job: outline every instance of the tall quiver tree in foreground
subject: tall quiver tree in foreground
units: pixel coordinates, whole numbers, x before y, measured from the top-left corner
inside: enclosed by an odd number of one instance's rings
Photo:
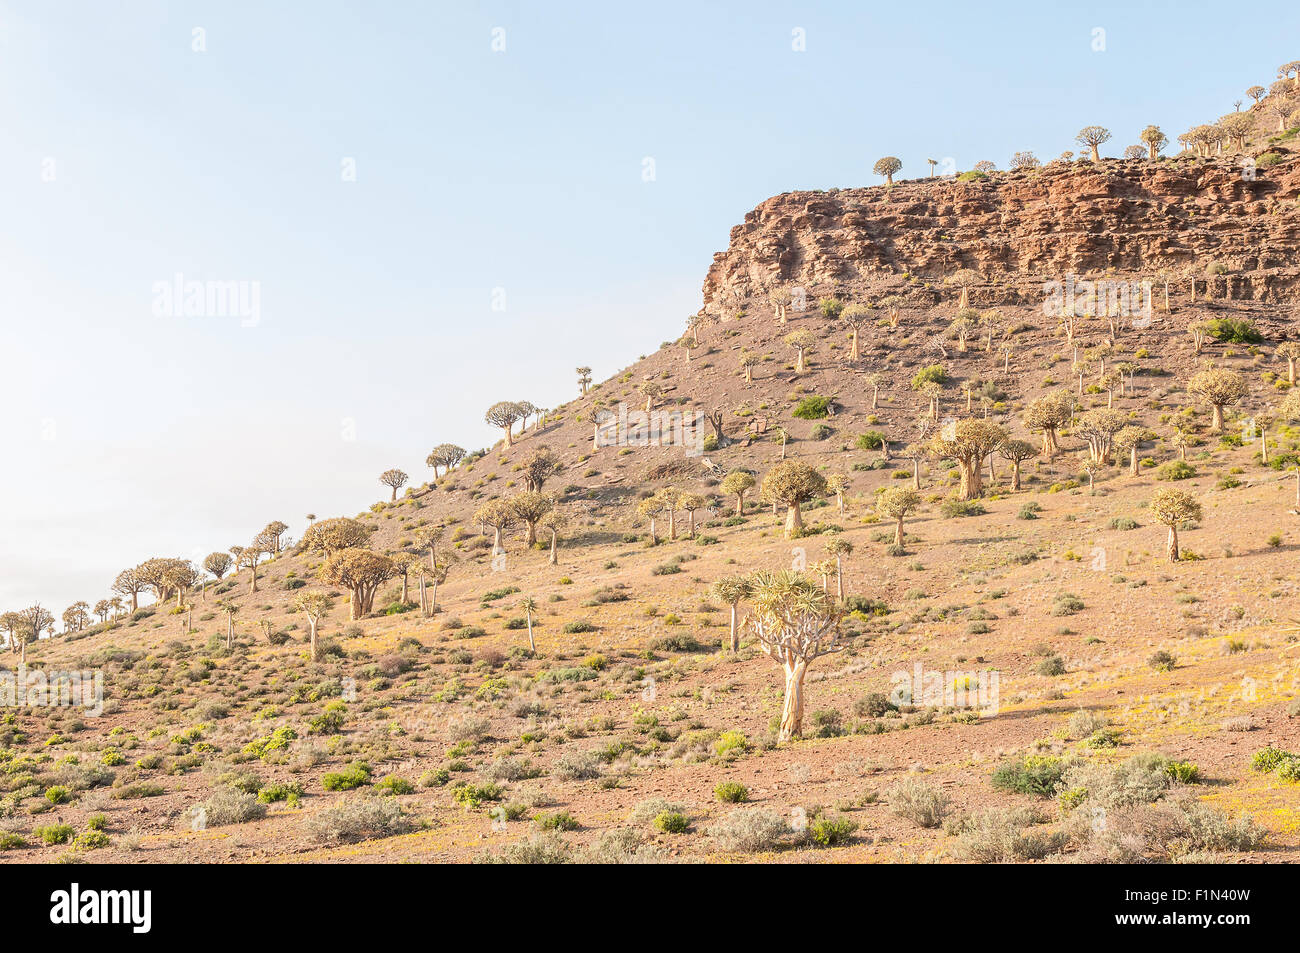
[[[1188,492],[1173,488],[1160,488],[1155,491],[1150,506],[1150,511],[1157,520],[1168,528],[1167,554],[1170,562],[1176,562],[1180,560],[1178,529],[1181,524],[1199,520],[1202,516],[1201,504]]]
[[[785,526],[785,537],[789,538],[803,529],[801,505],[825,494],[827,487],[825,478],[810,465],[794,460],[786,460],[777,464],[765,475],[762,487],[762,497],[776,505],[787,507],[787,516]]]
[[[524,523],[526,528],[526,546],[532,547],[537,542],[537,527],[540,520],[554,508],[555,502],[549,495],[536,491],[526,491],[519,494],[510,501],[518,520]]]
[[[320,662],[318,639],[318,625],[325,614],[332,607],[333,603],[328,593],[323,591],[308,591],[297,596],[294,603],[295,609],[303,613],[306,617],[309,625],[310,653],[310,661],[315,662]]]
[[[733,470],[726,475],[721,482],[719,488],[723,493],[735,496],[737,499],[736,516],[743,516],[745,494],[755,486],[755,479],[750,473],[740,470]]]
[[[750,582],[745,576],[733,575],[716,580],[711,588],[714,596],[728,605],[730,610],[730,650],[734,655],[739,649],[739,630],[737,622],[738,607],[739,603],[748,597],[751,591]]]
[[[381,483],[391,488],[391,494],[390,501],[396,501],[396,498],[398,489],[405,485],[409,478],[405,472],[399,469],[390,469],[385,471],[380,475],[379,479]]]
[[[1211,429],[1215,432],[1222,432],[1224,424],[1224,407],[1235,404],[1247,394],[1247,386],[1244,378],[1238,372],[1222,369],[1209,369],[1194,374],[1188,384],[1188,391],[1210,406],[1212,410],[1212,424]]]
[[[835,651],[841,622],[841,610],[825,591],[807,576],[789,571],[773,572],[761,571],[751,577],[749,598],[752,610],[746,621],[746,628],[758,643],[762,651],[782,666],[785,678],[785,689],[778,741],[787,742],[801,735],[804,704],[803,686],[808,667],[818,657]]]

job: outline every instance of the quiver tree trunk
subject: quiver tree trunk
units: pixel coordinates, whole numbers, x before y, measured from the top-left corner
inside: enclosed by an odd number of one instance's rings
[[[1167,552],[1168,558],[1171,563],[1178,562],[1180,558],[1178,537],[1176,525],[1170,525],[1167,543]]]
[[[801,736],[804,700],[803,691],[803,682],[808,667],[805,661],[799,660],[785,665],[785,692],[778,739],[782,743]]]
[[[738,607],[737,603],[732,603],[730,607],[730,651],[734,654],[738,653],[739,645],[739,633],[737,623],[737,617]],[[1300,478],[1300,472],[1297,477]]]
[[[802,520],[800,503],[796,501],[788,505],[785,527],[785,534],[787,538],[791,536],[795,533],[802,530],[804,525]]]

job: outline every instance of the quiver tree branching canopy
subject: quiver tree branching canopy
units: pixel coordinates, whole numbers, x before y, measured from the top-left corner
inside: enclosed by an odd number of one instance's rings
[[[266,552],[278,555],[281,550],[281,540],[284,533],[289,529],[288,525],[281,521],[272,521],[266,525],[256,538],[266,544]]]
[[[853,304],[846,307],[842,313],[841,319],[849,331],[850,343],[850,361],[857,361],[860,356],[859,338],[861,330],[867,326],[871,318],[871,312],[868,307],[857,304]]]
[[[1148,150],[1148,158],[1155,160],[1168,142],[1168,138],[1157,125],[1149,125],[1140,132],[1139,138],[1146,146]]]
[[[970,308],[970,288],[981,281],[981,274],[973,269],[963,268],[956,271],[946,279],[946,282],[960,288],[960,294],[957,307],[959,312]]]
[[[1099,463],[1109,463],[1112,437],[1127,424],[1128,414],[1115,410],[1098,409],[1086,412],[1079,417],[1074,429],[1074,434],[1087,442],[1090,460]]]
[[[25,661],[27,644],[39,640],[41,632],[52,627],[55,622],[53,614],[38,603],[18,611],[19,622],[16,631],[11,632],[11,639],[17,637],[21,659]]]
[[[785,342],[796,354],[796,361],[795,372],[802,373],[805,369],[805,354],[815,344],[815,339],[811,332],[806,329],[801,329],[790,333],[785,338]]]
[[[1224,369],[1210,369],[1195,373],[1188,384],[1187,390],[1212,408],[1212,431],[1222,432],[1224,424],[1223,407],[1238,403],[1247,394],[1247,386],[1244,377],[1237,372]]]
[[[808,667],[816,658],[835,651],[842,617],[841,610],[824,589],[805,575],[789,571],[773,572],[760,571],[751,576],[749,599],[751,610],[744,626],[766,654],[783,667],[785,688],[778,740],[785,743],[801,735],[804,704],[803,686]]]
[[[548,511],[539,522],[539,528],[549,536],[549,546],[548,563],[555,566],[558,562],[558,539],[568,526],[569,516],[564,510],[557,506]]]
[[[350,610],[350,619],[354,621],[373,611],[374,596],[380,585],[394,575],[396,571],[392,559],[362,548],[347,548],[339,551],[330,556],[319,571],[322,582],[347,588],[351,591]]]
[[[787,509],[785,532],[787,539],[803,529],[801,510],[801,505],[827,493],[826,478],[812,467],[796,460],[785,460],[775,465],[764,477],[762,487],[763,499]]]
[[[591,367],[581,366],[576,368],[577,377],[580,385],[582,397],[587,395],[589,386],[592,382],[592,371]]]
[[[131,611],[135,612],[139,608],[138,601],[139,594],[148,588],[148,584],[141,576],[136,568],[122,570],[117,576],[111,588],[113,592],[126,596],[130,596],[131,604]]]
[[[84,601],[78,601],[67,608],[62,615],[64,626],[66,632],[79,632],[85,629],[91,621],[89,604]]]
[[[381,483],[391,488],[391,501],[395,501],[398,489],[406,484],[409,478],[405,472],[399,469],[390,469],[385,471],[380,475],[379,480]]]
[[[322,520],[313,524],[303,535],[299,545],[301,551],[322,553],[327,559],[339,550],[367,546],[371,530],[358,521],[343,517]]]
[[[1288,383],[1294,387],[1296,383],[1296,367],[1297,361],[1300,357],[1300,342],[1294,341],[1286,341],[1278,345],[1274,356],[1287,362]]]

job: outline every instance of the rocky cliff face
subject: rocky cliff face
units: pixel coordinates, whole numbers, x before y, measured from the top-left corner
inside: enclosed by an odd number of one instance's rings
[[[725,318],[762,300],[769,289],[802,287],[811,299],[828,294],[861,299],[887,293],[905,294],[912,302],[936,301],[943,278],[961,267],[979,271],[986,285],[972,290],[973,304],[1032,303],[1041,299],[1043,282],[1075,275],[1084,278],[1150,279],[1166,268],[1188,289],[1195,279],[1198,292],[1214,297],[1281,303],[1300,299],[1300,156],[1274,148],[1283,161],[1251,171],[1234,159],[1104,160],[1100,163],[1056,161],[1037,171],[995,172],[977,181],[935,178],[867,188],[781,194],[762,203],[731,231],[729,249],[716,255],[704,283],[704,313]]]

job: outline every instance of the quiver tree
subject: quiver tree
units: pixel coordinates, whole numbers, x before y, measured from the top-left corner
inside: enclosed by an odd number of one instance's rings
[[[226,614],[227,622],[227,631],[226,646],[227,650],[233,649],[234,630],[233,621],[234,616],[239,612],[240,606],[232,600],[228,599],[224,599],[217,602],[217,607]]]
[[[968,340],[971,333],[975,331],[979,313],[973,308],[964,308],[959,310],[957,315],[948,327],[948,332],[957,342],[959,352],[968,352]]]
[[[1201,504],[1188,492],[1174,488],[1159,488],[1154,493],[1150,506],[1150,511],[1157,521],[1168,527],[1167,554],[1170,562],[1177,562],[1180,558],[1178,535],[1178,529],[1183,524],[1200,520],[1202,516]]]
[[[1257,85],[1253,85],[1246,90],[1246,94],[1252,98],[1252,108],[1258,105],[1260,99],[1265,95],[1267,91],[1263,86]]]
[[[887,181],[887,185],[892,185],[893,181],[892,176],[901,169],[902,165],[901,161],[897,157],[889,156],[879,158],[873,167],[873,172],[877,175],[885,177]]]
[[[693,493],[683,493],[677,499],[676,504],[678,508],[688,513],[689,523],[689,535],[692,539],[696,538],[696,511],[704,507],[706,503],[705,498],[701,495]]]
[[[664,390],[662,385],[656,381],[651,380],[642,382],[638,389],[646,399],[645,410],[648,413],[653,410],[655,401],[663,394]]]
[[[960,288],[960,294],[957,307],[959,313],[970,308],[970,288],[981,281],[980,273],[972,269],[963,268],[956,271],[946,279],[946,282]]]
[[[588,388],[592,381],[592,370],[590,367],[582,366],[576,368],[577,379],[581,389],[581,395],[586,396],[588,392]]]
[[[787,320],[787,310],[791,301],[791,297],[788,291],[780,286],[775,286],[767,291],[767,298],[772,307],[773,316],[779,325],[785,325]]]
[[[871,405],[871,409],[877,409],[880,389],[887,384],[887,379],[881,372],[871,372],[864,376],[864,383],[871,388],[872,392]]]
[[[400,603],[404,606],[410,604],[409,595],[409,583],[411,567],[418,563],[422,565],[422,557],[414,553],[402,551],[397,553],[390,557],[394,568],[394,575],[401,575],[401,586]]]
[[[438,470],[441,466],[449,473],[466,455],[465,449],[457,445],[449,443],[444,443],[435,446],[426,459],[426,465],[433,468],[435,483],[438,478]]]
[[[1244,150],[1246,138],[1254,127],[1254,120],[1250,115],[1237,112],[1220,117],[1219,125],[1227,136],[1230,142],[1240,150]]]
[[[518,520],[526,525],[526,545],[530,547],[536,543],[537,539],[536,529],[539,521],[554,508],[555,502],[551,497],[540,492],[530,490],[515,496],[510,503]]]
[[[279,555],[281,549],[281,540],[284,533],[289,529],[288,525],[281,521],[272,521],[266,525],[258,535],[258,539],[266,542],[268,553]]]
[[[1204,346],[1205,341],[1210,329],[1209,323],[1202,320],[1189,321],[1187,330],[1193,341],[1193,355],[1200,355]],[[1195,294],[1195,275],[1191,279],[1193,297]]]
[[[295,599],[294,604],[295,610],[301,612],[306,616],[309,627],[310,660],[314,663],[320,661],[320,657],[318,641],[318,629],[320,621],[333,606],[333,602],[329,594],[323,591],[310,591],[299,594]]]
[[[399,469],[390,469],[385,471],[380,475],[379,480],[381,483],[391,488],[391,501],[395,501],[398,489],[406,484],[409,478],[405,472]]]
[[[1078,464],[1080,471],[1087,476],[1089,490],[1091,491],[1094,487],[1095,475],[1101,470],[1101,463],[1092,457],[1091,453],[1085,452],[1081,452],[1078,456]]]
[[[744,624],[764,653],[782,666],[785,678],[785,689],[778,741],[787,742],[801,735],[804,704],[803,687],[808,666],[818,657],[835,651],[841,619],[841,611],[824,590],[804,575],[788,571],[755,573],[751,578],[749,599],[752,609]]]
[[[539,493],[548,479],[562,470],[563,465],[559,457],[550,447],[542,446],[534,450],[524,462],[522,466],[522,474],[526,490]]]
[[[805,329],[801,329],[790,333],[784,338],[785,342],[796,354],[796,360],[795,373],[803,373],[805,369],[805,354],[815,344],[815,339],[811,332]]]
[[[1109,462],[1111,443],[1115,434],[1127,424],[1128,416],[1120,411],[1100,409],[1086,412],[1079,417],[1073,433],[1086,441],[1090,459],[1095,462],[1104,464]]]
[[[657,531],[657,520],[664,507],[664,502],[659,494],[654,494],[641,500],[636,507],[638,515],[649,521],[650,532],[652,543],[657,544],[658,540]]]
[[[90,623],[89,604],[84,601],[78,601],[67,608],[62,615],[65,632],[79,632],[85,629]]]
[[[340,517],[322,520],[311,525],[300,540],[299,549],[306,552],[319,552],[327,558],[343,549],[367,546],[371,530],[361,523],[350,518]]]
[[[826,552],[834,561],[837,583],[837,598],[841,603],[845,598],[843,578],[843,560],[853,553],[854,547],[851,542],[835,535],[826,544]]]
[[[1088,147],[1091,151],[1091,157],[1094,162],[1100,161],[1098,147],[1111,139],[1111,132],[1104,127],[1095,125],[1090,125],[1080,130],[1076,137],[1076,141]]]
[[[1127,456],[1130,475],[1135,476],[1139,475],[1138,460],[1138,449],[1145,436],[1145,432],[1142,428],[1133,426],[1125,426],[1116,432],[1112,439],[1112,447],[1119,454]]]
[[[446,579],[448,568],[445,564],[437,563],[431,565],[421,561],[410,564],[407,570],[408,574],[413,577],[418,587],[420,608],[422,616],[428,617],[436,610],[436,594],[438,585]]]
[[[959,495],[962,500],[972,500],[983,494],[982,469],[988,456],[1008,436],[1002,428],[985,420],[963,419],[945,427],[935,434],[930,443],[930,453],[938,459],[952,459],[958,466],[961,477]]]
[[[38,603],[19,611],[20,622],[16,634],[19,640],[20,648],[20,659],[25,662],[28,642],[38,641],[41,632],[54,626],[55,622],[53,614]]]
[[[529,596],[520,600],[518,604],[518,608],[525,612],[525,619],[528,635],[530,652],[536,654],[536,648],[534,635],[533,618],[534,614],[538,611],[538,604],[533,597]]]
[[[485,412],[484,419],[487,424],[502,429],[504,433],[505,445],[509,447],[513,446],[513,424],[522,417],[522,408],[518,402],[510,401],[501,401],[494,404]]]
[[[736,506],[736,516],[743,516],[745,494],[753,488],[756,482],[754,476],[744,470],[733,470],[724,477],[719,486],[720,491],[726,494],[735,496],[737,501]]]
[[[426,525],[418,530],[415,536],[416,543],[423,549],[427,549],[429,554],[429,566],[433,569],[437,564],[437,549],[445,534],[445,526]]]
[[[93,609],[94,614],[99,617],[100,624],[106,622],[107,618],[113,611],[112,603],[108,600],[99,600],[95,605]]]
[[[847,328],[850,341],[850,361],[858,361],[860,354],[859,339],[860,331],[869,324],[871,314],[870,309],[862,305],[854,304],[846,307],[841,315],[841,319]]]
[[[331,556],[319,570],[321,580],[328,585],[343,586],[351,591],[350,620],[355,621],[373,610],[373,602],[375,594],[381,584],[393,576],[396,570],[392,560],[385,556],[360,548],[348,548],[340,551]]]
[[[1234,405],[1246,395],[1247,391],[1246,381],[1238,372],[1222,369],[1209,369],[1194,374],[1188,384],[1188,391],[1212,408],[1212,430],[1217,433],[1223,431],[1224,419],[1223,407]]]
[[[759,364],[759,359],[752,354],[742,354],[739,361],[746,383],[753,383],[753,368]]]
[[[1008,439],[999,444],[997,448],[998,455],[1009,461],[1012,466],[1012,490],[1021,490],[1021,467],[1023,462],[1038,454],[1038,450],[1034,445],[1027,441],[1016,439]]]
[[[903,298],[898,295],[890,295],[880,300],[879,305],[887,310],[887,317],[889,328],[897,328],[899,324],[900,314],[899,310],[903,302]]]
[[[1278,79],[1285,79],[1290,76],[1291,84],[1294,88],[1300,88],[1300,60],[1296,61],[1290,61],[1279,66],[1277,73]]]
[[[750,580],[743,576],[735,575],[721,578],[714,582],[711,588],[714,596],[729,606],[730,610],[730,650],[734,655],[739,649],[739,629],[737,623],[738,604],[748,597],[751,591]]]
[[[557,506],[546,513],[542,518],[539,524],[540,528],[549,535],[549,548],[548,563],[555,566],[558,562],[558,539],[567,527],[568,517],[566,513]]]
[[[1009,168],[1015,171],[1030,170],[1041,167],[1041,162],[1035,157],[1032,151],[1020,151],[1014,153],[1009,163]]]
[[[1147,156],[1152,160],[1158,159],[1159,154],[1168,143],[1168,138],[1157,125],[1149,125],[1140,132],[1139,138],[1145,144],[1149,151]]]
[[[1297,359],[1300,359],[1300,342],[1292,341],[1287,341],[1279,344],[1275,352],[1277,358],[1286,360],[1288,368],[1288,383],[1294,387],[1296,383],[1296,367]]]
[[[895,521],[894,547],[896,552],[901,552],[904,542],[904,520],[907,515],[921,505],[921,496],[916,490],[894,485],[883,490],[876,499],[876,511],[881,517]]]
[[[978,321],[985,334],[985,352],[991,352],[994,335],[1002,325],[1002,314],[998,309],[992,308],[979,312]]]
[[[493,555],[504,553],[503,538],[504,532],[518,520],[518,513],[512,502],[502,499],[489,500],[477,509],[472,519],[481,525],[489,527],[494,531]]]
[[[762,486],[763,498],[777,505],[786,507],[785,537],[789,538],[803,529],[801,504],[826,494],[827,486],[825,478],[808,464],[793,460],[785,460],[777,464],[765,475]]]
[[[1024,423],[1029,432],[1042,432],[1042,453],[1049,457],[1059,448],[1058,431],[1068,424],[1072,415],[1074,404],[1074,398],[1068,391],[1060,390],[1037,398],[1030,403],[1024,413]]]
[[[137,568],[122,570],[116,577],[111,589],[115,593],[125,596],[130,596],[132,613],[137,611],[139,594],[148,588],[148,584],[140,575]]]
[[[831,474],[826,481],[827,491],[835,495],[837,502],[838,515],[844,516],[844,503],[845,495],[850,487],[850,482],[848,476],[844,474]]]
[[[240,568],[248,568],[250,572],[250,579],[249,592],[257,592],[257,570],[260,558],[263,554],[262,548],[255,543],[249,547],[242,549],[238,558],[238,564]]]

